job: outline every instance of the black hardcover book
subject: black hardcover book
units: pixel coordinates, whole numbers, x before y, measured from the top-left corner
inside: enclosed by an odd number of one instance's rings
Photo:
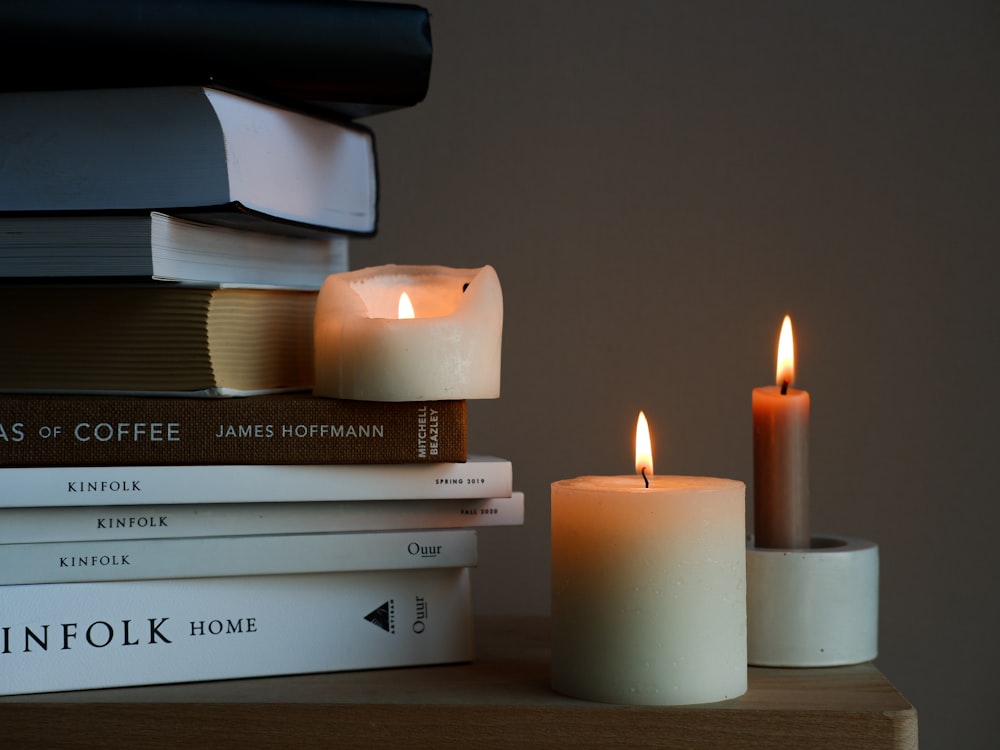
[[[415,105],[424,99],[428,90],[432,55],[429,13],[424,7],[400,3],[327,0],[10,0],[0,3],[0,90],[13,91],[177,85],[211,85],[330,115],[355,118]]]

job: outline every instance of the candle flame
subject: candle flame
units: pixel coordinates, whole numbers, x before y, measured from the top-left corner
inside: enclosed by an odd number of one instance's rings
[[[777,385],[786,387],[792,383],[794,379],[795,360],[794,353],[794,345],[791,320],[789,315],[785,315],[780,331],[778,347],[776,371],[776,379]]]
[[[635,464],[636,472],[644,475],[647,481],[653,473],[653,463],[650,434],[647,419],[643,411],[639,411],[636,429],[635,448]]]
[[[404,291],[400,295],[398,307],[398,319],[411,319],[415,318],[415,314],[413,306],[408,294]]]

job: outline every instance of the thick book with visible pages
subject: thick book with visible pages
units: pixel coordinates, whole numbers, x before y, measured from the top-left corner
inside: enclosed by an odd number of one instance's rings
[[[29,507],[158,504],[384,500],[463,499],[510,496],[513,491],[513,469],[511,461],[493,456],[470,455],[467,462],[333,465],[319,464],[282,465],[272,464],[224,465],[4,468],[0,468],[0,507]]]
[[[380,500],[199,504],[188,503],[153,505],[0,508],[0,544],[41,542],[249,535],[468,528],[523,526],[525,517],[525,500],[523,492],[515,491],[510,496],[462,499]]]
[[[372,402],[320,397],[305,392],[228,398],[117,396],[54,394],[0,394],[0,466],[15,467],[183,464],[306,463],[329,464],[459,462],[467,460],[467,404],[461,400],[414,402]]]
[[[0,589],[0,658],[4,659],[0,694],[6,695],[450,663],[470,661],[474,656],[469,568],[430,568],[422,569],[186,579],[5,586]]]
[[[313,382],[313,322],[318,291],[229,287],[214,288],[151,283],[143,284],[10,283],[0,287],[0,364],[0,391],[160,394],[165,395],[222,395],[311,390]]]
[[[0,90],[63,89],[213,83],[341,117],[360,117],[415,105],[426,98],[433,55],[429,11],[421,6],[401,3],[324,0],[257,0],[248,3],[225,0],[102,0],[98,3],[75,0],[6,0],[0,7]]]
[[[86,279],[133,278],[204,284],[254,285],[289,288],[319,289],[328,275],[349,270],[349,237],[334,233],[299,230],[293,225],[260,218],[258,231],[203,222],[155,211],[135,214],[79,213],[15,215],[0,213],[0,278]]]
[[[273,231],[275,221],[312,229],[368,236],[376,232],[378,195],[374,134],[359,124],[329,121],[210,87],[146,87],[116,89],[2,92],[0,100],[0,211],[16,214],[26,212],[163,211],[204,221]]]
[[[441,567],[474,567],[479,562],[476,529],[414,530],[182,537],[0,544],[0,586],[24,584],[255,575],[264,575]]]

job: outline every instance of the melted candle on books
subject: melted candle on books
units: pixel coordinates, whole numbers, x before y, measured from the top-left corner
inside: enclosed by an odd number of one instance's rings
[[[586,476],[553,483],[551,497],[552,571],[552,688],[558,692],[585,699],[625,704],[670,705],[711,702],[737,697],[747,690],[747,656],[745,586],[745,484],[735,480],[688,476],[654,476],[652,450],[645,415],[640,413],[636,431],[636,475]]]
[[[807,391],[793,388],[795,358],[791,319],[785,315],[779,336],[775,385],[755,388],[752,393],[754,495],[753,504],[754,547],[778,549],[810,548],[808,457],[808,444],[810,397]]]
[[[498,398],[499,394],[503,310],[501,284],[491,265],[476,269],[459,269],[440,266],[406,266],[386,265],[328,276],[320,291],[315,311],[315,395],[370,401],[413,401]]]

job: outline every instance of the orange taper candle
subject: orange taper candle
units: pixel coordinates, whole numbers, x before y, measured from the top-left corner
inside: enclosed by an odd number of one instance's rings
[[[810,547],[808,452],[810,397],[807,391],[790,387],[794,378],[794,347],[790,317],[785,315],[779,339],[776,377],[777,385],[754,388],[752,394],[754,487],[753,502],[754,547],[800,549]]]

